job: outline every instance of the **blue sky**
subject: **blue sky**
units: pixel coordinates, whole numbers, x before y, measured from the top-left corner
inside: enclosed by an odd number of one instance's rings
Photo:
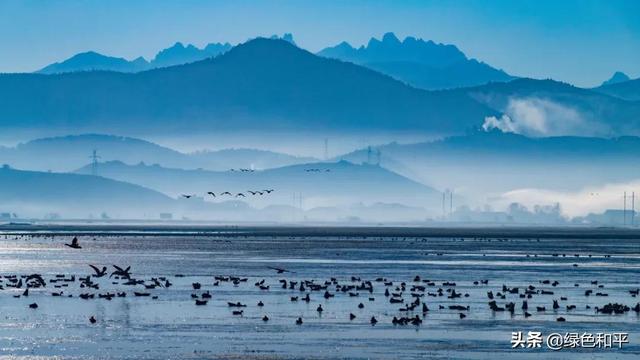
[[[634,77],[640,77],[640,0],[573,0],[551,1],[542,0],[448,1],[361,1],[278,1],[238,0],[224,1],[180,0],[154,1],[150,0],[68,1],[1,0],[0,5],[0,72],[32,71],[82,51],[93,50],[110,55],[134,58],[140,55],[150,58],[160,49],[179,41],[202,46],[210,42],[227,41],[237,43],[256,36],[292,32],[299,46],[316,51],[344,40],[356,45],[364,44],[371,36],[380,37],[384,32],[392,31],[402,38],[409,35],[456,45],[468,55],[517,75],[561,80],[581,86],[592,86],[600,83],[618,69]]]

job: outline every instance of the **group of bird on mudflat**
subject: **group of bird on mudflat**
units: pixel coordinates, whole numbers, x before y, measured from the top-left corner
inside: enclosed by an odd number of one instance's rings
[[[370,280],[354,276],[342,280],[332,277],[327,280],[279,278],[276,283],[268,283],[266,278],[256,278],[254,286],[260,293],[279,288],[288,297],[290,302],[318,303],[316,310],[319,317],[331,303],[330,299],[339,296],[357,299],[357,310],[349,311],[348,320],[352,322],[362,315],[371,325],[376,325],[383,316],[396,313],[389,321],[394,325],[421,325],[431,311],[455,312],[460,320],[465,319],[472,306],[460,303],[471,296],[466,289],[458,290],[456,282],[428,280],[418,275],[407,281],[393,281],[381,276]],[[167,276],[158,276],[147,279],[139,279],[134,277],[130,267],[114,265],[110,274],[106,266],[89,265],[94,273],[84,276],[57,274],[47,282],[41,274],[19,275],[15,274],[0,276],[0,290],[11,289],[24,291],[13,294],[15,298],[30,296],[30,289],[44,288],[48,285],[54,285],[50,296],[74,298],[73,294],[64,294],[70,284],[78,282],[81,290],[77,297],[84,300],[97,299],[110,300],[127,296],[127,291],[100,292],[100,279],[108,275],[112,285],[134,286],[133,296],[157,299],[161,294],[156,289],[168,288],[174,285]],[[488,309],[493,313],[507,312],[515,316],[517,307],[522,311],[517,314],[525,319],[534,316],[531,312],[541,314],[552,312],[559,322],[567,321],[561,312],[568,314],[578,310],[577,305],[569,303],[568,297],[556,295],[554,291],[561,282],[545,279],[523,287],[503,285],[495,289],[488,288],[486,292]],[[199,282],[191,283],[192,292],[190,296],[196,306],[205,306],[216,295],[211,291],[225,283],[238,287],[249,282],[249,277],[225,275],[212,275],[211,289],[204,289],[205,285]],[[584,310],[606,315],[624,314],[632,311],[640,316],[640,302],[632,306],[610,302],[601,306],[586,305]],[[588,297],[606,298],[605,285],[596,280],[591,280],[585,284],[573,284],[574,288],[587,287],[583,294]],[[372,313],[364,315],[367,302],[381,301],[396,308],[381,314]],[[249,305],[240,301],[226,301],[233,316],[242,316]],[[282,267],[266,267],[279,275],[295,273]],[[77,250],[82,249],[78,238],[74,237],[66,246]],[[490,287],[489,279],[473,281],[473,287]],[[640,296],[640,289],[627,289],[627,296],[634,298]],[[260,299],[254,306],[261,312],[267,305]],[[304,324],[303,316],[298,316],[294,322],[298,325]],[[93,314],[88,321],[94,325],[98,320]],[[38,303],[30,303],[29,308],[38,309]],[[268,322],[270,317],[265,313],[261,321]],[[426,298],[434,298],[431,309]],[[174,274],[175,278],[186,277],[181,274]],[[384,292],[376,289],[384,288]],[[530,301],[537,304],[530,305]]]

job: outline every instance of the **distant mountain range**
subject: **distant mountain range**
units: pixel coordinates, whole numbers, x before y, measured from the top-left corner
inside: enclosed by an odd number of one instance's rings
[[[505,72],[473,59],[469,59],[456,46],[440,44],[411,37],[405,38],[402,42],[392,33],[386,33],[381,40],[372,38],[367,45],[356,49],[346,42],[321,50],[318,55],[359,64],[388,75],[416,87],[427,89],[440,89],[479,85],[495,81],[507,81],[514,78]],[[169,48],[162,50],[150,62],[141,57],[130,61],[123,58],[106,56],[92,51],[77,54],[66,60],[46,66],[37,72],[47,74],[97,70],[123,72],[137,72],[151,69],[190,63],[217,56],[230,50],[233,46],[228,43],[211,43],[201,49],[191,44],[184,45],[179,42]],[[291,33],[281,37],[274,35],[270,39],[281,39],[296,45]]]
[[[235,171],[216,172],[203,170],[187,170],[166,168],[141,164],[133,166],[117,161],[100,163],[100,176],[140,185],[177,198],[183,194],[194,194],[216,202],[232,199],[238,199],[262,207],[270,205],[286,205],[310,207],[325,206],[350,206],[354,204],[393,203],[425,207],[433,209],[439,206],[440,192],[378,166],[364,164],[358,165],[345,161],[330,163],[309,163],[251,172]],[[252,195],[247,191],[261,191],[266,189],[275,189],[271,194]],[[80,174],[91,174],[91,166],[85,166],[76,172]],[[210,190],[218,195],[214,197],[205,194]],[[232,192],[232,196],[221,196],[224,191]],[[236,193],[243,193],[245,197],[235,198]]]
[[[144,163],[149,164],[158,164],[168,167],[177,167],[188,169],[228,170],[232,168],[242,168],[263,169],[317,161],[316,159],[305,157],[298,157],[269,151],[252,149],[229,149],[214,151],[203,151],[192,153],[184,153],[143,140],[127,137],[93,134],[46,138],[35,140],[20,144],[15,147],[0,147],[0,164],[8,164],[15,168],[45,171],[72,171],[86,164],[90,159],[92,153],[95,149],[100,161],[107,161],[118,160],[130,164]]]
[[[386,74],[416,87],[427,89],[436,89],[453,88],[480,85],[492,82],[502,82],[511,80],[515,78],[501,70],[492,67],[474,59],[470,59],[454,45],[446,45],[409,37],[401,41],[392,33],[386,33],[381,40],[372,38],[367,45],[356,48],[345,42],[318,52],[318,55],[356,63]]]
[[[187,133],[218,133],[222,130],[263,133],[276,130],[303,131],[376,132],[400,131],[416,133],[433,132],[456,132],[480,126],[485,116],[500,116],[497,112],[462,93],[452,92],[430,92],[413,88],[382,74],[353,64],[316,56],[282,40],[256,39],[238,46],[218,57],[189,64],[152,70],[133,74],[109,72],[83,72],[52,75],[32,74],[0,74],[0,130],[21,129],[64,132],[108,132],[183,135]]]
[[[49,74],[54,74],[84,71],[104,71],[127,72],[138,72],[158,68],[185,64],[194,62],[217,56],[230,50],[233,46],[228,43],[209,43],[201,49],[191,44],[184,45],[180,42],[176,42],[173,46],[159,51],[154,58],[147,62],[142,56],[130,61],[123,58],[103,55],[93,51],[90,51],[77,54],[63,61],[51,64],[37,71],[38,73]],[[287,33],[280,37],[274,34],[270,39],[281,39],[289,42],[295,45],[292,34]]]
[[[102,72],[79,72],[49,75],[37,74],[0,74],[0,130],[7,132],[25,130],[41,134],[83,132],[183,136],[191,135],[222,136],[225,132],[240,136],[255,134],[265,136],[271,132],[295,134],[306,132],[319,136],[329,133],[362,137],[379,134],[408,134],[412,136],[457,135],[484,127],[534,136],[552,136],[567,135],[611,137],[640,134],[640,108],[638,79],[591,89],[583,89],[551,80],[516,79],[508,82],[496,82],[474,87],[432,91],[417,89],[380,73],[361,66],[312,54],[295,46],[292,41],[259,38],[237,46],[219,56],[187,64],[134,73]],[[407,38],[402,42],[389,36],[357,51],[375,60],[385,56],[386,42],[404,48],[406,43],[415,45],[417,58],[422,47],[444,53],[428,63],[447,66],[449,58],[461,59],[466,58],[456,48]]]
[[[77,54],[66,60],[49,65],[36,72],[44,74],[53,74],[84,71],[112,71],[129,73],[143,71],[155,68],[171,66],[184,64],[202,60],[207,58],[214,57],[227,51],[232,47],[229,43],[212,43],[207,45],[201,49],[189,44],[186,46],[179,42],[170,47],[162,50],[150,61],[140,57],[130,61],[123,58],[113,57],[104,55],[91,51]]]

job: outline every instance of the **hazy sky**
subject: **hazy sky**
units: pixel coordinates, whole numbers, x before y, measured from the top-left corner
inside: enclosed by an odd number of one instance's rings
[[[392,31],[402,38],[409,35],[456,45],[467,54],[516,75],[562,80],[582,86],[592,86],[600,83],[618,69],[633,77],[640,77],[640,0],[589,0],[419,1],[362,1],[356,0],[346,1],[244,1],[240,0],[216,1],[191,0],[169,1],[98,0],[70,1],[0,0],[0,72],[32,71],[82,51],[93,50],[110,55],[134,58],[140,55],[150,58],[160,49],[179,41],[202,46],[210,42],[228,41],[235,44],[252,37],[290,32],[301,47],[314,51],[345,40],[355,45],[365,44],[371,36],[380,37],[384,32]]]

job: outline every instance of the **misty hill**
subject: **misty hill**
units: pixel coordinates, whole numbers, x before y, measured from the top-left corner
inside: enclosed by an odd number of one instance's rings
[[[561,137],[531,138],[511,133],[477,131],[467,135],[450,137],[435,141],[412,144],[390,144],[377,147],[382,153],[381,165],[420,182],[432,184],[440,189],[453,188],[469,197],[482,197],[482,201],[492,194],[529,187],[565,190],[573,190],[586,186],[599,186],[614,182],[621,182],[640,177],[640,169],[631,165],[640,162],[640,137],[624,137],[608,139],[589,137]],[[341,156],[347,160],[355,162],[367,161],[367,149]]]
[[[432,41],[426,41],[412,37],[406,37],[402,42],[392,33],[386,33],[381,40],[371,38],[367,45],[356,49],[344,41],[336,46],[323,49],[318,55],[356,63],[386,74],[419,88],[430,89],[441,89],[471,86],[510,80],[514,78],[503,71],[490,66],[474,59],[470,59],[456,47],[452,45],[437,44]]]
[[[430,92],[416,89],[371,70],[353,64],[316,56],[283,40],[255,39],[234,48],[221,56],[194,63],[131,74],[110,72],[82,72],[51,75],[35,74],[0,74],[0,97],[4,100],[0,110],[0,126],[3,130],[18,129],[57,131],[72,129],[76,132],[161,133],[175,136],[187,133],[218,133],[222,131],[266,132],[284,129],[291,131],[315,131],[322,130],[370,132],[391,131],[442,132],[456,132],[480,125],[485,116],[498,114],[462,93],[448,92]]]
[[[275,205],[290,205],[299,206],[299,197],[301,193],[304,207],[350,205],[360,202],[370,204],[378,202],[397,203],[427,207],[432,206],[439,196],[435,190],[375,165],[358,165],[344,161],[333,163],[314,163],[288,166],[280,168],[251,172],[230,171],[216,172],[201,170],[180,170],[140,164],[132,166],[117,162],[100,163],[101,175],[110,178],[137,184],[159,191],[174,197],[184,194],[197,194],[213,201],[220,201],[234,198],[229,196],[212,198],[205,194],[209,191],[219,194],[225,191],[233,193],[245,193],[247,197],[241,199],[252,205],[262,206]],[[275,189],[273,193],[269,194],[250,196],[247,190]],[[83,174],[89,173],[91,168],[87,166],[77,171]]]
[[[602,93],[620,98],[625,100],[637,102],[640,101],[640,79],[636,79],[632,80],[611,84],[603,85],[592,90]]]
[[[269,151],[250,149],[228,149],[216,151],[204,151],[192,153],[184,153],[143,140],[134,138],[95,134],[86,134],[61,137],[43,138],[19,144],[14,148],[0,147],[0,164],[7,164],[21,169],[63,171],[72,171],[86,164],[94,149],[97,153],[100,161],[108,161],[117,160],[130,164],[136,164],[142,162],[186,169],[202,168],[212,170],[227,170],[233,168],[255,168],[259,169],[270,168],[312,161],[313,159],[293,156]]]
[[[0,170],[0,205],[4,211],[10,211],[22,215],[43,216],[50,213],[56,213],[66,217],[79,217],[86,218],[91,214],[98,218],[104,211],[111,216],[141,218],[143,214],[154,214],[155,218],[162,209],[173,209],[175,201],[160,193],[139,186],[105,178],[83,175],[24,171],[3,167]]]
[[[494,83],[466,89],[452,90],[465,93],[496,111],[506,114],[510,119],[496,119],[488,126],[531,136],[556,136],[565,135],[588,136],[605,136],[636,135],[640,134],[640,103],[625,100],[552,80],[537,80],[524,78],[505,83]]]

